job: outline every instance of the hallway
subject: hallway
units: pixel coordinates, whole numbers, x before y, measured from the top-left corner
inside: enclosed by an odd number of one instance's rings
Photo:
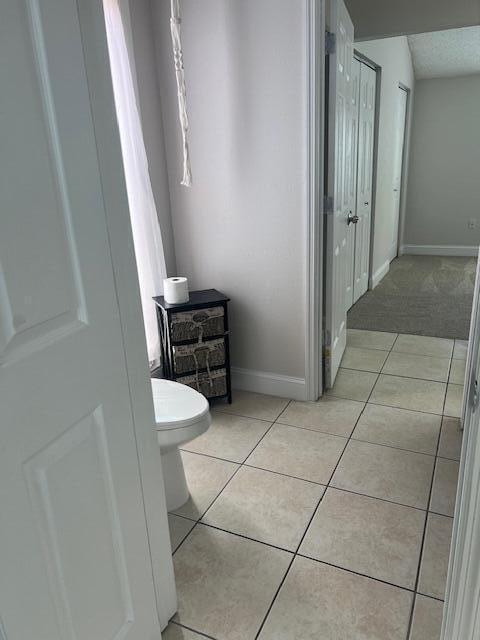
[[[416,255],[403,255],[392,262],[388,273],[376,288],[367,292],[349,311],[347,322],[349,328],[382,331],[389,331],[435,337],[468,339],[468,335],[475,278],[476,258]]]
[[[322,401],[307,403],[237,391],[232,406],[221,405],[214,409],[214,423],[208,432],[190,444],[183,455],[192,498],[170,520],[179,603],[178,613],[164,635],[167,640],[194,640],[206,637],[218,640],[317,640],[361,639],[378,640],[439,640],[461,441],[459,426],[466,346],[463,341],[352,330],[336,385]]]

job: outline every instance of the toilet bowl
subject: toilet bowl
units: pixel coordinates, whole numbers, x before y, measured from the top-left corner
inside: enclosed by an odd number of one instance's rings
[[[160,449],[166,496],[167,507],[168,511],[174,511],[184,504],[189,498],[189,493],[179,447],[197,437],[206,431],[211,423],[211,419],[208,402],[202,394],[191,388],[173,381],[161,379],[151,379],[154,404],[157,435]]]

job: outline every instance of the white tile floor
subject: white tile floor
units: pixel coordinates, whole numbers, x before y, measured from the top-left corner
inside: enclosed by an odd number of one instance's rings
[[[466,351],[463,341],[352,330],[336,385],[320,402],[306,403],[237,391],[232,405],[215,406],[212,429],[187,446],[183,454],[191,495],[189,503],[169,517],[179,602],[178,612],[163,636],[168,640],[256,640],[435,640],[439,638],[461,444],[459,420]]]

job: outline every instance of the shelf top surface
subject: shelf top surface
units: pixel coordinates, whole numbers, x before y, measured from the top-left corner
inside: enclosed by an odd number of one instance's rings
[[[189,301],[184,303],[176,304],[172,304],[165,302],[164,296],[157,296],[153,298],[155,303],[165,309],[173,309],[177,310],[186,309],[190,309],[200,305],[212,305],[216,303],[221,303],[229,301],[229,298],[215,289],[209,289],[205,290],[193,291],[189,292]]]

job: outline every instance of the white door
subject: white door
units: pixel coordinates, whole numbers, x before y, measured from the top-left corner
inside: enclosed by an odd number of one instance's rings
[[[480,549],[480,528],[478,524],[480,519],[480,256],[479,254],[472,311],[467,358],[466,377],[462,415],[462,420],[464,429],[450,557],[442,634],[442,640],[477,640],[479,635],[480,579],[479,565]]]
[[[358,219],[355,228],[355,252],[353,298],[354,303],[368,290],[370,254],[371,218],[373,191],[373,163],[374,141],[376,82],[376,72],[363,62],[360,66],[359,132],[357,173],[356,212]]]
[[[149,640],[160,639],[137,448],[125,359],[84,59],[76,0],[1,0],[0,64],[0,207],[0,514],[0,634],[11,640]],[[95,39],[97,47],[105,45],[101,25],[101,3],[87,4],[102,40]],[[136,425],[144,434],[151,424]]]
[[[358,161],[359,123],[360,74],[360,62],[354,57],[352,64],[351,82],[350,99],[351,109],[349,121],[348,149],[347,167],[348,165],[347,180],[350,190],[349,199],[354,205],[356,201],[357,165]],[[347,280],[346,289],[346,310],[348,311],[354,302],[354,287],[356,239],[356,229],[357,215],[351,215],[347,227],[347,247],[346,254],[347,258],[346,273]],[[353,214],[357,214],[354,207],[352,207]]]
[[[353,207],[351,183],[353,174],[351,168],[351,81],[353,58],[353,24],[342,0],[331,0],[328,30],[335,35],[335,47],[328,57],[329,73],[328,96],[328,130],[326,135],[328,147],[328,160],[327,195],[330,199],[331,208],[327,215],[326,252],[325,316],[325,383],[327,388],[333,385],[346,344],[346,295],[348,276],[347,236],[349,215],[353,215]]]
[[[398,241],[400,212],[402,189],[403,158],[405,138],[408,92],[399,86],[397,93],[396,124],[393,145],[393,211],[391,233],[391,242],[389,254],[390,261],[398,256]]]

